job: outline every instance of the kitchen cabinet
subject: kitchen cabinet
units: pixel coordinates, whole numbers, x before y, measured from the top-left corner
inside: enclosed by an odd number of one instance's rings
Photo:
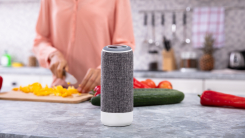
[[[216,91],[232,94],[243,93],[244,95],[245,91],[245,81],[243,80],[204,80],[204,90],[210,89]]]
[[[40,83],[44,86],[47,84],[50,85],[52,81],[52,76],[50,75],[24,75],[8,74],[4,74],[0,76],[4,77],[3,78],[3,87],[14,87],[25,86],[29,84],[31,84],[35,82],[39,82]]]
[[[225,93],[234,94],[244,94],[245,92],[245,80],[225,80],[215,79],[217,80],[209,79],[179,79],[165,78],[163,79],[156,78],[152,79],[157,85],[160,81],[167,80],[171,82],[173,86],[173,88],[181,91],[185,93],[193,93],[200,94],[204,91],[209,89],[212,90],[221,92]],[[136,78],[141,81],[146,79],[148,78]]]
[[[4,86],[9,87],[17,87],[21,85],[23,86],[26,85],[30,84],[34,82],[40,82],[40,77],[37,75],[16,75],[8,74],[6,75],[1,75],[3,78],[3,86],[6,87]]]
[[[151,79],[156,83],[156,85],[160,82],[164,80],[167,80],[171,82],[173,86],[173,88],[181,91],[185,93],[197,93],[199,94],[203,92],[203,80],[201,79],[175,79],[163,78],[165,79],[153,78],[155,79]],[[140,81],[147,79],[148,78],[136,78]]]
[[[42,86],[45,86],[47,84],[49,86],[50,86],[53,80],[53,77],[50,75],[42,75],[44,76],[40,76],[40,84],[41,82]]]

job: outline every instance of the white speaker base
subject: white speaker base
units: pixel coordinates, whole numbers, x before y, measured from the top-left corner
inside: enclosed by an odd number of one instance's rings
[[[120,113],[110,113],[101,111],[101,120],[102,124],[106,125],[107,126],[126,126],[131,124],[133,120],[133,110],[132,112]]]

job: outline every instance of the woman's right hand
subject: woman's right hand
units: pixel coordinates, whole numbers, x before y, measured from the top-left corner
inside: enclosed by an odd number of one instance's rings
[[[51,71],[53,74],[54,75],[58,78],[63,79],[63,70],[66,69],[64,70],[68,71],[68,67],[67,62],[62,54],[63,53],[61,53],[57,51],[53,53],[52,53],[49,55],[50,65],[49,67]]]

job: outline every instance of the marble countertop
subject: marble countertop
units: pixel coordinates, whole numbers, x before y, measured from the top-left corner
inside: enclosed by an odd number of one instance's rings
[[[245,80],[245,72],[240,71],[226,70],[228,69],[224,70],[217,70],[210,72],[206,72],[200,71],[188,73],[183,73],[179,71],[166,72],[156,71],[158,72],[150,71],[134,71],[134,77],[140,78],[167,78],[186,79],[219,79],[238,80]],[[13,68],[0,67],[0,74],[15,74],[38,75],[52,75],[51,71],[48,69],[38,67],[30,68],[32,67]]]
[[[200,105],[199,97],[193,94],[186,94],[185,98],[181,103],[168,105],[141,107],[134,108],[134,121],[130,126],[124,127],[108,127],[101,124],[100,119],[100,107],[94,106],[87,102],[76,104],[46,103],[38,102],[10,101],[0,100],[0,137],[5,137],[12,138],[17,137],[19,138],[26,137],[24,138],[33,137],[37,138],[42,137],[62,137],[67,138],[71,137],[96,138],[100,137],[115,138],[138,138],[161,137],[223,137],[227,138],[234,137],[244,137],[245,133],[245,109],[239,109],[216,107],[208,107]]]

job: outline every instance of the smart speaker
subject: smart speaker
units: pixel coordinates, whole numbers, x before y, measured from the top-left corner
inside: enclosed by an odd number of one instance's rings
[[[103,48],[101,57],[101,115],[101,121],[104,125],[109,126],[126,126],[131,124],[133,120],[133,52],[130,46],[123,45],[110,45]]]

